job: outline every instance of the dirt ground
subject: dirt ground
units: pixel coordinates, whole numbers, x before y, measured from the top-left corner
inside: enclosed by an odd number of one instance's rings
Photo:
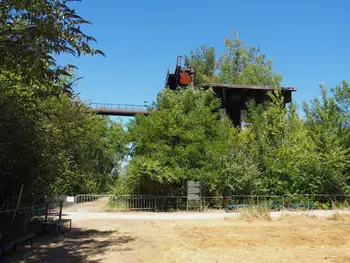
[[[136,262],[180,262],[237,262],[241,263],[250,262],[311,262],[332,262],[341,263],[350,262],[350,217],[343,215],[335,220],[305,216],[285,216],[271,221],[265,220],[254,220],[250,223],[238,218],[207,220],[130,220],[110,219],[80,220],[73,223],[73,230],[55,238],[37,238],[33,252],[23,248],[8,258],[7,262],[85,262],[89,263]]]

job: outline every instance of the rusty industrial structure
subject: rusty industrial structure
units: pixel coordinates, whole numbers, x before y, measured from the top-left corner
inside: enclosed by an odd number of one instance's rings
[[[246,127],[245,119],[247,108],[247,102],[253,99],[256,103],[261,104],[269,100],[268,92],[273,90],[275,86],[249,85],[232,84],[212,83],[199,84],[198,87],[207,88],[212,88],[216,95],[221,101],[221,109],[233,122],[235,126],[239,126],[244,130]],[[171,89],[175,89],[179,87],[196,86],[195,75],[196,77],[195,69],[190,67],[186,68],[181,67],[181,59],[178,58],[177,65],[173,74],[167,73],[166,86]],[[285,104],[292,102],[292,92],[296,91],[296,88],[292,87],[282,87],[281,89]],[[185,79],[188,80],[184,83],[181,79]]]
[[[275,87],[271,86],[245,85],[231,84],[207,83],[200,86],[207,88],[212,88],[217,96],[221,101],[221,109],[233,122],[235,126],[239,126],[243,129],[245,129],[247,124],[246,125],[245,119],[247,112],[247,104],[250,100],[254,100],[256,103],[261,104],[269,100],[268,92],[273,90]],[[292,99],[292,92],[296,91],[296,88],[292,87],[282,87],[281,89],[285,104],[290,103]]]
[[[221,111],[225,113],[231,119],[235,126],[239,126],[244,130],[246,126],[245,119],[247,108],[247,102],[253,100],[257,103],[263,103],[269,100],[268,92],[273,90],[275,86],[251,85],[228,84],[216,83],[207,83],[198,85],[198,87],[207,88],[212,88],[216,95],[221,101]],[[90,108],[98,114],[103,115],[126,116],[134,116],[138,114],[148,115],[151,111],[155,109],[146,105],[104,104],[106,103],[91,103]],[[170,69],[168,69],[165,85],[168,88],[173,89],[190,86],[195,87],[197,86],[196,79],[196,72],[193,67],[181,67],[181,57],[178,57],[174,73],[170,73]],[[296,88],[292,87],[282,87],[281,90],[286,104],[292,101],[292,92],[296,91]]]
[[[190,86],[195,87],[196,85],[196,76],[195,69],[192,67],[186,67],[186,68],[181,66],[182,62],[181,57],[178,57],[176,67],[174,73],[170,73],[170,67],[168,70],[166,79],[165,86],[171,89],[175,89],[178,87],[185,87]]]

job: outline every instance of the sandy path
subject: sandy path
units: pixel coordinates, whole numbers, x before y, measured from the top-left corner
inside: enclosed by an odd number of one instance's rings
[[[187,212],[160,213],[136,212],[122,213],[90,212],[65,212],[65,217],[70,218],[74,221],[77,221],[89,219],[116,219],[139,220],[191,220],[212,219],[216,219],[235,218],[239,216],[239,213],[227,213],[218,211],[216,212]],[[336,211],[332,210],[314,210],[312,211],[300,211],[278,212],[271,212],[270,214],[272,218],[278,218],[285,214],[298,215],[307,215],[311,216],[314,215],[318,217],[329,217]],[[350,211],[344,211],[340,210],[339,213],[344,214],[350,214]]]
[[[85,219],[76,217],[73,222],[73,230],[53,239],[37,239],[34,251],[22,256],[22,261],[18,259],[7,262],[21,262],[32,263],[36,262],[55,263],[63,262],[110,263],[118,262],[129,263],[143,262],[148,263],[162,263],[166,262],[181,263],[195,262],[202,263],[246,263],[250,262],[263,263],[293,263],[297,262],[310,263],[325,263],[329,262],[338,263],[350,262],[350,217],[341,218],[337,221],[307,216],[292,216],[288,215],[271,221],[258,220],[251,222],[246,222],[236,218],[200,220],[196,219],[186,220],[146,220],[142,219],[134,220],[115,218]],[[99,215],[108,216],[104,212]]]

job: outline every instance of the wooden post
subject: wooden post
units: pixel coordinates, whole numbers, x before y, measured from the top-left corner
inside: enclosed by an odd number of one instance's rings
[[[4,262],[5,252],[5,247],[4,243],[1,247],[1,249],[0,262],[3,263]]]
[[[16,209],[13,216],[12,223],[12,225],[14,221],[16,216],[17,210],[19,207],[22,195],[23,189],[23,185],[22,183],[20,193],[16,207]]]
[[[45,208],[45,223],[47,223],[48,217],[48,203],[46,203]]]
[[[60,204],[59,219],[60,221],[62,218],[62,213],[63,205],[63,201],[61,201]]]
[[[28,212],[24,212],[24,235],[26,235],[27,227],[27,214]],[[29,211],[29,209],[27,210]]]

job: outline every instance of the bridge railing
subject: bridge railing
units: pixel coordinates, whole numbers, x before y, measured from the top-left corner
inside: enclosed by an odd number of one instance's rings
[[[101,103],[90,103],[89,106],[93,109],[102,109],[119,110],[138,111],[146,111],[156,109],[152,106],[142,105],[124,104],[119,104]]]

